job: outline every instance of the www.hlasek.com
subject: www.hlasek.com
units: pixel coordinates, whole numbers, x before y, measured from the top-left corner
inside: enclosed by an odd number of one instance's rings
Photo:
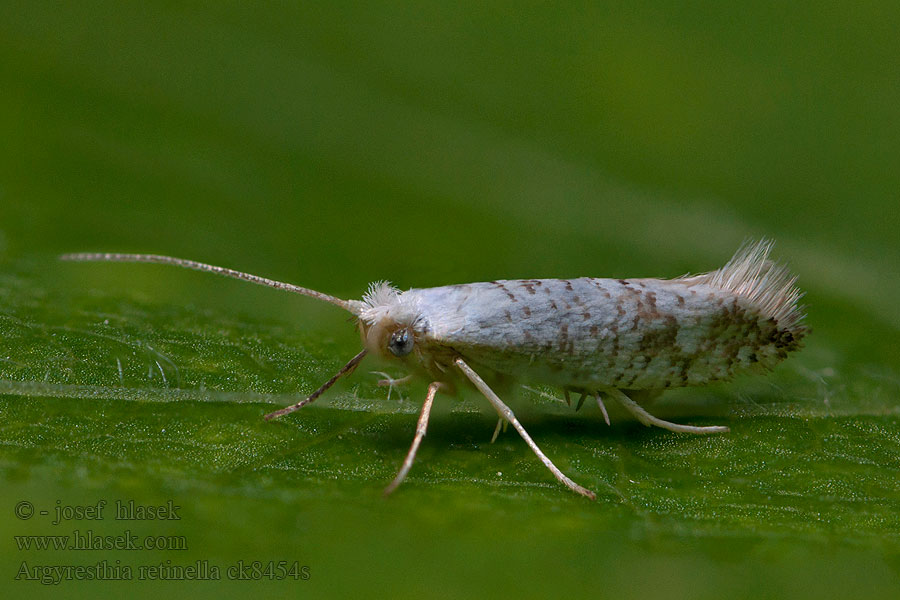
[[[85,550],[188,550],[186,536],[178,535],[135,535],[130,530],[126,530],[120,535],[106,535],[98,534],[89,529],[83,531],[76,529],[69,535],[17,535],[13,537],[19,551],[37,550],[68,550],[72,551]]]
[[[49,585],[57,585],[64,581],[134,580],[141,581],[177,580],[288,581],[307,581],[310,577],[310,567],[295,560],[239,560],[225,564],[218,564],[205,559],[176,561],[151,559],[137,560],[133,563],[93,554],[96,560],[87,564],[53,563],[34,558],[35,553],[56,552],[162,551],[187,552],[189,544],[185,535],[143,535],[134,533],[131,528],[111,534],[100,533],[104,526],[99,522],[144,522],[133,526],[140,528],[153,523],[171,525],[182,520],[181,506],[170,500],[162,504],[144,504],[131,500],[108,501],[101,499],[89,504],[67,504],[59,500],[49,506],[22,500],[15,504],[13,514],[19,521],[54,527],[65,523],[89,521],[89,527],[80,526],[64,534],[52,535],[41,534],[13,535],[15,549],[23,555],[13,579]]]

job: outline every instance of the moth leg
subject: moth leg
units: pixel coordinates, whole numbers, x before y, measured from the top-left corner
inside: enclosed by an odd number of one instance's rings
[[[613,388],[606,391],[618,400],[627,410],[633,414],[638,421],[648,427],[652,425],[674,432],[701,434],[723,433],[731,430],[726,426],[693,426],[677,424],[660,419],[648,413],[646,410],[620,390]]]
[[[460,358],[456,358],[454,362],[457,366],[503,417],[507,421],[514,427],[523,439],[546,467],[551,471],[556,478],[570,489],[593,500],[597,500],[595,493],[577,484],[561,472],[540,449],[521,425],[510,408],[506,405],[500,399],[474,370]]]
[[[610,426],[610,421],[608,413],[599,391],[598,390],[595,394],[598,406],[602,413],[605,421],[608,426]]]
[[[581,392],[581,395],[578,402],[575,410],[576,412],[580,411],[587,397],[587,392]]]
[[[498,421],[492,436],[490,443],[494,444],[500,432],[503,422],[504,424],[504,419],[499,416]]]
[[[490,442],[492,444],[495,442],[502,428],[503,432],[505,433],[507,429],[508,423],[501,414],[499,418]]]
[[[428,388],[425,401],[423,404],[417,424],[416,431],[413,441],[402,465],[394,480],[385,488],[384,495],[388,495],[395,490],[406,477],[413,463],[416,454],[422,439],[426,433],[429,418],[434,399],[437,392],[443,385],[439,382],[432,382]]]
[[[405,384],[412,380],[413,376],[411,375],[396,379],[384,372],[376,371],[371,371],[372,374],[380,375],[385,377],[377,382],[378,387],[388,387],[388,393],[387,400],[390,400],[392,389],[396,386]]]

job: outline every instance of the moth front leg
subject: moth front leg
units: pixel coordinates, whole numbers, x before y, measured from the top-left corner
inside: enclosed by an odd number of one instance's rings
[[[387,373],[379,371],[372,371],[371,374],[382,375],[383,379],[378,380],[377,385],[380,387],[388,387],[388,393],[387,400],[390,401],[392,389],[396,386],[400,386],[408,383],[413,379],[413,375],[408,375],[401,378],[393,378]]]
[[[595,501],[597,495],[592,491],[577,484],[561,472],[540,449],[520,423],[512,411],[468,364],[461,358],[456,358],[454,362],[457,366],[494,407],[502,417],[514,427],[523,439],[546,467],[551,471],[556,478],[570,489]]]
[[[384,489],[384,495],[388,495],[392,492],[403,482],[411,467],[420,444],[426,433],[429,418],[436,392],[444,385],[439,382],[432,382],[429,386],[420,414],[417,424],[416,431],[413,441],[399,472],[391,483]]]

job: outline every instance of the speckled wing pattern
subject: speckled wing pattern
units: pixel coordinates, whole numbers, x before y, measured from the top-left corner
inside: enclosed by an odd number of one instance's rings
[[[410,290],[402,294],[404,303],[411,302],[418,315],[418,334],[425,348],[439,346],[457,353],[472,363],[521,380],[587,390],[608,389],[655,390],[725,380],[742,371],[770,368],[798,346],[805,332],[796,302],[800,295],[786,271],[766,260],[770,244],[762,242],[743,248],[724,268],[706,274],[675,279],[601,279],[593,278],[509,280]]]

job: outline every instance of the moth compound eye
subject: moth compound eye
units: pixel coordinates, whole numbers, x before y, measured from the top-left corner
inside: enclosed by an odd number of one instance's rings
[[[389,349],[394,356],[402,357],[407,355],[412,351],[414,344],[414,337],[408,328],[404,328],[393,332],[387,345]]]

